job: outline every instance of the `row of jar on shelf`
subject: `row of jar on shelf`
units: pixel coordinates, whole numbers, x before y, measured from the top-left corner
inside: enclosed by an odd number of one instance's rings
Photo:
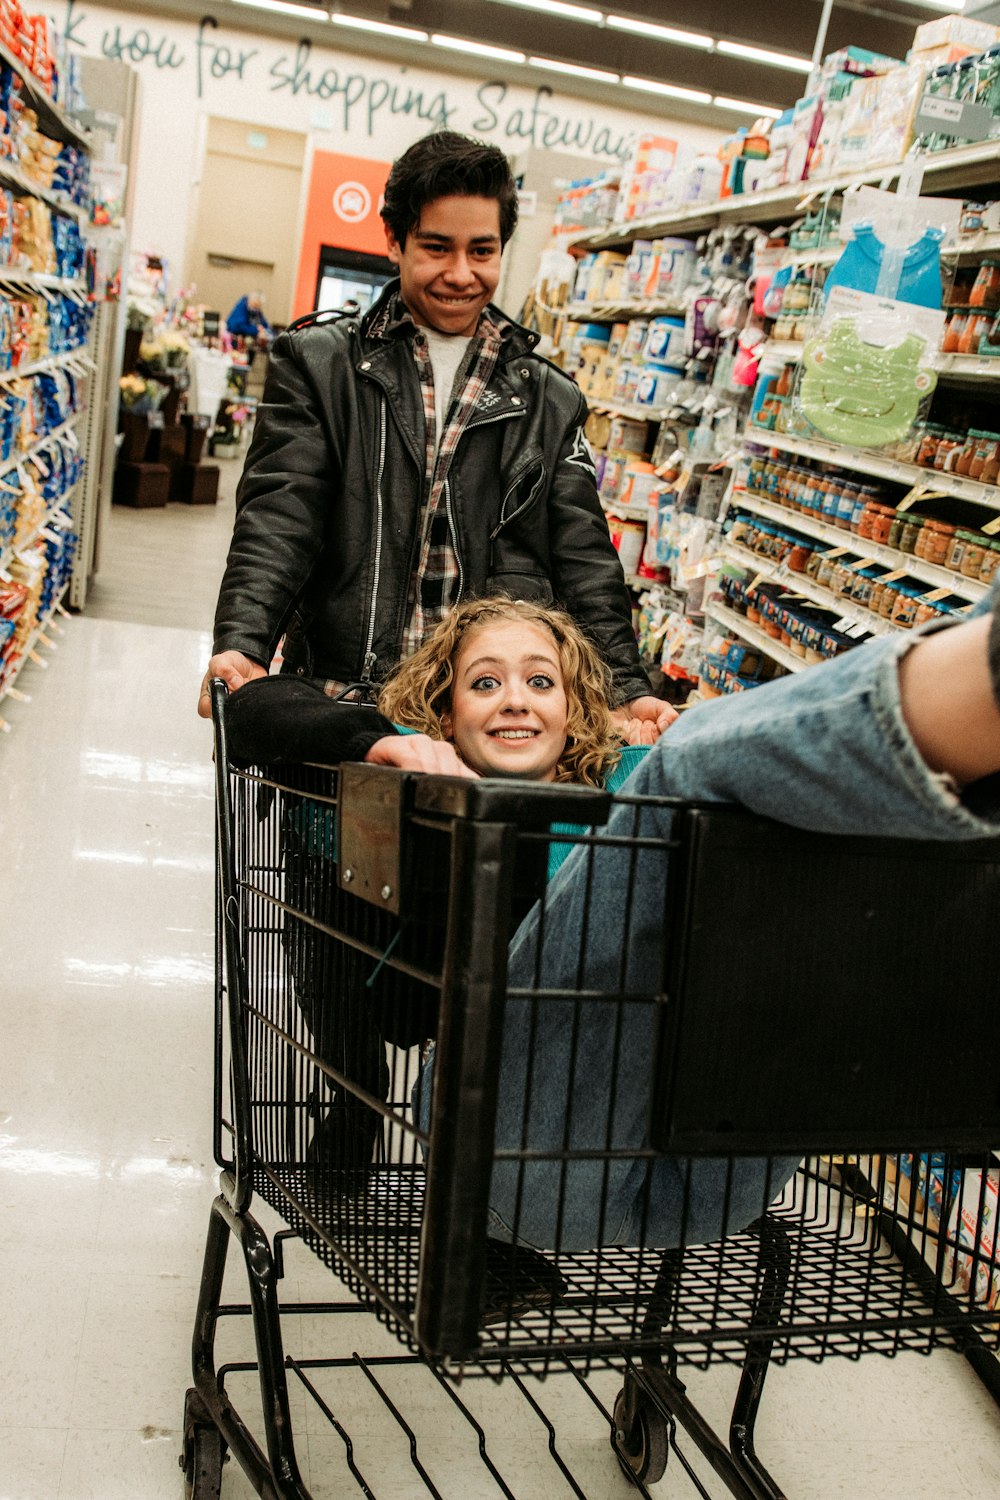
[[[787,567],[790,573],[799,573],[844,603],[850,603],[898,626],[908,628],[934,618],[966,613],[970,607],[969,601],[945,588],[937,588],[908,575],[905,567],[898,569],[847,554],[844,550],[763,522],[753,514],[738,511],[728,527],[728,539],[763,560]],[[990,547],[989,555],[994,574],[1000,561],[1000,547]]]
[[[816,520],[825,522],[860,539],[899,551],[902,562],[908,554],[948,569],[961,576],[986,583],[992,580],[1000,553],[1000,541],[980,529],[959,526],[925,510],[921,512],[889,502],[887,488],[873,483],[861,483],[838,474],[764,455],[752,455],[747,464],[745,482],[748,492]]]
[[[985,429],[933,422],[927,417],[918,416],[899,439],[870,450],[885,459],[894,459],[933,471],[967,477],[988,485],[1000,484],[1000,435]],[[797,398],[797,364],[785,363],[779,371],[762,369],[755,389],[749,417],[749,426],[761,432],[807,437],[816,435]]]

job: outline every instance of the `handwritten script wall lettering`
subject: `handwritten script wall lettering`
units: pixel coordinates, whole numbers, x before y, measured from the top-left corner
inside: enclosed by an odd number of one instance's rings
[[[525,105],[526,89],[513,92],[505,82],[487,80],[474,90],[475,106],[469,107],[464,94],[444,87],[415,85],[404,66],[391,73],[371,70],[362,65],[327,62],[324,49],[303,38],[293,46],[270,42],[266,49],[247,45],[246,34],[229,32],[211,12],[201,18],[189,44],[177,38],[189,30],[175,26],[170,32],[124,17],[104,26],[77,0],[67,0],[56,24],[73,47],[157,72],[190,73],[196,97],[211,106],[214,84],[243,85],[249,96],[305,96],[332,104],[338,127],[349,137],[371,140],[378,126],[395,116],[410,116],[430,129],[440,127],[468,130],[499,142],[578,151],[619,163],[629,155],[630,131],[608,125],[578,109],[557,104],[551,87],[538,87]]]

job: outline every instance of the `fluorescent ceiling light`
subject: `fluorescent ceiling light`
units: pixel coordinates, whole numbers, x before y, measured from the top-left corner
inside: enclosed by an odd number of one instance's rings
[[[715,40],[709,35],[663,26],[610,14],[606,18],[606,24],[608,28],[627,32],[679,45],[692,47],[702,50],[712,50]]]
[[[428,32],[415,28],[391,24],[365,18],[348,15],[339,12],[328,16],[331,22],[342,27],[394,37],[399,39],[426,42],[428,38]]]
[[[706,103],[712,102],[712,95],[707,91],[695,90],[631,76],[624,76],[621,81],[623,86],[642,91],[695,102]]]
[[[566,3],[561,0],[500,0],[503,3],[583,23],[600,25],[605,17],[601,10],[590,7]]]
[[[808,75],[812,69],[811,59],[773,51],[745,44],[721,40],[716,43],[715,51],[719,54],[747,59],[771,66]]]
[[[440,47],[480,56],[517,63],[525,63],[526,55],[520,51],[487,45],[478,42],[450,36],[445,34],[435,33],[429,38],[433,44]]]
[[[774,119],[778,118],[781,111],[772,107],[748,101],[730,98],[723,96],[715,96],[711,102],[716,107],[747,114],[757,117],[765,116]]]
[[[234,3],[250,8],[268,11],[300,18],[306,20],[320,20],[325,22],[327,18],[327,11],[316,6],[288,3],[288,0],[234,0]]]
[[[527,59],[530,65],[546,70],[591,80],[615,84],[619,82],[620,77],[618,73],[563,62],[539,57],[532,56]]]

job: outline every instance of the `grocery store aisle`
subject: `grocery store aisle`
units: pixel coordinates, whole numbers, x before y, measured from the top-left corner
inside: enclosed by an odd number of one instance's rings
[[[194,694],[209,651],[208,622],[228,537],[235,474],[225,473],[227,493],[216,510],[115,513],[94,611],[68,622],[47,670],[26,669],[21,683],[33,701],[11,705],[12,734],[0,739],[0,908],[3,912],[0,1092],[0,1245],[9,1295],[0,1303],[0,1345],[5,1353],[0,1402],[0,1500],[181,1500],[180,1427],[204,1233],[216,1178],[211,1160],[212,934],[212,787],[209,728],[194,716]],[[877,1494],[889,1500],[990,1500],[1000,1489],[1000,1416],[956,1355],[797,1364],[772,1372],[758,1431],[759,1452],[795,1499],[847,1500]],[[547,1457],[547,1433],[509,1388],[473,1381],[462,1392],[490,1433],[491,1450],[519,1500],[561,1500],[572,1493]],[[415,1387],[402,1404],[421,1435],[421,1454],[447,1500],[484,1500],[498,1494],[467,1437],[456,1439],[445,1401]],[[550,1381],[545,1405],[558,1410],[560,1446],[593,1500],[624,1500],[633,1492],[620,1474],[594,1410],[569,1382]],[[411,1500],[420,1493],[404,1439],[356,1376],[350,1393],[337,1397],[380,1500]],[[352,1495],[339,1438],[309,1415],[298,1433],[299,1458],[317,1500]],[[301,1319],[293,1342],[314,1352],[390,1351],[395,1347],[375,1321],[361,1313],[322,1330]],[[693,1372],[690,1386],[712,1420],[723,1423],[735,1386],[734,1371]],[[330,1278],[294,1247],[289,1256],[288,1291],[324,1295]],[[674,1458],[657,1493],[681,1500],[696,1493]],[[252,1488],[229,1464],[222,1500],[248,1500]],[[227,1321],[225,1353],[247,1352],[246,1330]],[[594,1384],[612,1400],[616,1377],[598,1374]]]

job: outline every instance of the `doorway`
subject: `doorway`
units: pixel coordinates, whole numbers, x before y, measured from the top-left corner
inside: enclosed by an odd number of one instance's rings
[[[210,117],[193,235],[189,248],[185,281],[196,286],[196,299],[225,317],[240,296],[259,290],[269,322],[283,325],[289,321],[296,261],[299,216],[307,138],[305,134]]]

